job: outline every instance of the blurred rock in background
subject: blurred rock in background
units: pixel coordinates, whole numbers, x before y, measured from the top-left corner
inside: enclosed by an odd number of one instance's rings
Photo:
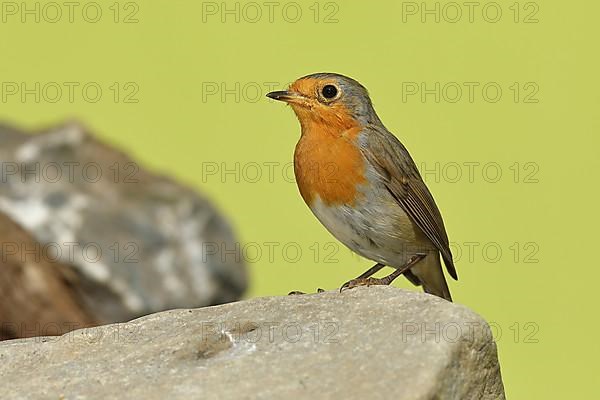
[[[165,177],[150,173],[123,153],[95,139],[78,123],[69,123],[31,136],[12,127],[0,126],[0,214],[1,245],[0,250],[0,323],[10,328],[4,336],[35,336],[22,329],[8,334],[12,323],[41,321],[45,323],[73,321],[79,327],[127,320],[165,309],[199,307],[239,300],[247,285],[246,267],[230,225],[206,199],[192,190]]]
[[[4,214],[0,214],[0,240],[2,247],[0,262],[0,340],[31,336],[56,335],[78,328],[97,325],[97,320],[83,306],[80,298],[74,288],[77,284],[77,276],[70,267],[58,262],[52,262],[42,253],[40,244],[30,234]],[[18,249],[25,250],[28,254],[27,260]]]

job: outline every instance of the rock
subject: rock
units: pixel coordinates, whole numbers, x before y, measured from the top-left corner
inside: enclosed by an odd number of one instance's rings
[[[43,246],[40,250],[49,259],[69,267],[78,278],[77,290],[85,308],[101,323],[126,321],[145,314],[180,307],[196,307],[223,303],[239,299],[247,284],[245,264],[241,257],[229,253],[225,257],[217,250],[235,248],[236,239],[228,223],[204,197],[170,179],[148,172],[124,154],[92,137],[83,127],[73,122],[30,136],[11,127],[0,126],[0,156],[1,162],[0,209],[30,233]],[[26,249],[21,249],[17,256],[27,258]]]
[[[3,399],[18,399],[25,393],[29,399],[61,398],[93,399],[116,398],[173,399],[205,398],[214,399],[342,398],[373,399],[503,399],[504,395],[495,345],[487,323],[466,307],[450,303],[431,295],[388,287],[362,287],[340,293],[331,292],[309,295],[263,298],[194,310],[175,310],[151,315],[126,323],[74,331],[58,338],[22,339],[0,343],[0,374],[3,378]]]

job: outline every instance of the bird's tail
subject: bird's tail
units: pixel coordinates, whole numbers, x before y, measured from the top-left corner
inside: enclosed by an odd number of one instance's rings
[[[449,288],[446,281],[439,256],[431,254],[427,256],[408,271],[414,276],[407,275],[407,278],[413,282],[413,283],[422,285],[425,292],[445,299],[452,302],[452,299]]]

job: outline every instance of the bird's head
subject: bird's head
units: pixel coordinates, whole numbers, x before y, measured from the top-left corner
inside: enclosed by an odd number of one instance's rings
[[[336,73],[317,73],[302,77],[291,84],[287,90],[270,92],[267,97],[287,103],[292,107],[300,122],[303,129],[316,125],[325,125],[334,130],[345,130],[355,127],[361,127],[371,123],[380,122],[374,110],[366,88],[354,79]]]

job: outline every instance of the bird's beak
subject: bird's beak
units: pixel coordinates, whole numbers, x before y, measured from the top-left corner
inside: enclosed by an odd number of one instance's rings
[[[286,91],[274,91],[267,94],[266,96],[272,99],[289,103],[290,102],[294,102],[303,99],[303,96],[295,92],[293,92],[288,90]]]

